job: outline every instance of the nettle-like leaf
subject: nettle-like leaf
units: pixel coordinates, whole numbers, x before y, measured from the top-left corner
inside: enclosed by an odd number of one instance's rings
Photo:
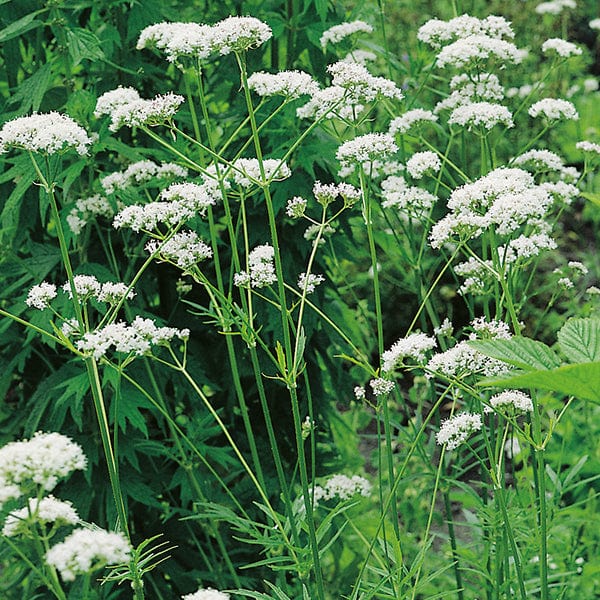
[[[506,340],[481,340],[469,342],[469,345],[486,356],[502,361],[526,371],[545,370],[555,368],[561,365],[560,359],[556,353],[544,343],[529,338],[521,337],[516,337]]]
[[[558,333],[558,341],[561,350],[570,361],[576,363],[587,363],[600,361],[600,319],[596,318],[576,318],[568,320]]]

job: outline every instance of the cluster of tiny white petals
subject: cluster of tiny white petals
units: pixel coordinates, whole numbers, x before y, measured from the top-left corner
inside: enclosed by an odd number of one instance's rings
[[[375,396],[383,396],[389,394],[395,387],[395,382],[391,381],[384,378],[374,378],[369,381],[369,384]]]
[[[166,189],[161,192],[161,198],[167,202],[176,202],[193,212],[204,213],[208,207],[216,204],[217,196],[215,188],[211,182],[200,184],[187,182],[172,184]]]
[[[21,490],[19,486],[15,484],[9,484],[6,479],[0,476],[0,509],[7,501],[19,498],[22,494]]]
[[[62,525],[77,524],[79,521],[79,517],[71,502],[58,500],[54,496],[50,495],[40,499],[36,497],[29,498],[26,506],[10,513],[6,519],[2,531],[3,535],[10,537],[17,535],[22,528],[26,529],[31,522],[44,524],[49,523],[54,523],[56,527]]]
[[[453,40],[478,35],[488,36],[493,39],[507,38],[511,39],[515,36],[509,21],[499,16],[491,15],[484,19],[480,19],[464,14],[446,22],[438,19],[431,19],[418,29],[417,38],[421,41],[437,48]]]
[[[190,269],[198,263],[212,257],[212,249],[204,242],[199,237],[194,231],[184,231],[174,234],[167,242],[160,242],[157,240],[152,240],[147,243],[145,249],[151,254],[156,253],[158,258],[162,260],[174,263],[182,269],[186,270]]]
[[[447,450],[454,450],[468,439],[469,436],[482,428],[482,424],[481,415],[467,412],[463,412],[457,414],[442,422],[440,429],[436,435],[436,440],[439,445],[446,445]]]
[[[434,355],[427,364],[426,368],[428,372],[427,376],[430,377],[435,374],[450,378],[463,377],[478,373],[488,376],[493,376],[507,373],[509,368],[506,364],[495,359],[492,359],[471,348],[467,341],[461,341],[448,350]]]
[[[363,21],[359,20],[357,20],[350,22],[346,22],[333,26],[325,31],[323,33],[320,39],[320,44],[324,49],[328,43],[336,44],[353,34],[360,33],[372,33],[373,29],[370,25]]]
[[[303,216],[305,212],[307,205],[307,200],[301,197],[297,196],[292,198],[287,202],[286,207],[286,213],[288,217],[293,218],[299,218]]]
[[[226,55],[232,52],[240,52],[258,47],[267,41],[272,37],[272,30],[267,24],[254,17],[240,16],[230,16],[212,26],[211,40],[212,50],[222,55]]]
[[[418,108],[407,111],[401,116],[393,119],[390,124],[389,129],[390,135],[395,135],[396,133],[405,134],[415,125],[424,122],[434,122],[438,120],[438,117],[431,111]]]
[[[467,261],[455,265],[454,270],[455,274],[465,279],[458,291],[459,294],[464,295],[468,293],[476,295],[483,295],[489,293],[492,288],[488,283],[492,278],[492,274],[495,274],[493,267],[492,261],[488,260],[484,261],[480,259],[478,260],[473,257],[469,257]]]
[[[498,247],[498,252],[501,259],[505,264],[512,264],[520,260],[525,260],[538,255],[544,250],[550,250],[558,248],[555,240],[546,233],[542,233],[532,234],[528,236],[522,235],[514,239],[509,241],[507,245]]]
[[[574,104],[564,99],[545,98],[533,104],[528,111],[529,115],[534,118],[541,115],[549,120],[553,121],[562,119],[571,120],[578,120],[579,116]]]
[[[453,325],[451,321],[446,317],[442,323],[438,327],[434,328],[434,334],[438,336],[442,336],[451,337],[453,330]]]
[[[55,285],[47,282],[42,282],[42,283],[31,288],[25,301],[28,306],[42,310],[49,306],[50,302],[57,296],[57,290]]]
[[[490,37],[486,35],[472,35],[465,38],[461,38],[445,47],[440,51],[437,57],[437,62],[438,66],[443,67],[450,66],[458,68],[462,68],[472,63],[484,63],[494,58],[502,63],[513,63],[517,64],[521,62],[523,58],[523,52],[516,47],[513,43],[505,40]]]
[[[515,126],[512,117],[512,113],[505,106],[498,104],[486,102],[476,102],[459,106],[453,110],[448,120],[448,124],[455,124],[469,128],[476,127],[483,127],[490,131],[496,124],[502,124],[509,128]]]
[[[350,101],[354,103],[365,102],[371,102],[378,97],[394,98],[399,100],[403,98],[403,94],[393,81],[382,77],[373,76],[364,65],[354,62],[340,61],[326,67],[328,71],[332,76],[332,86],[335,88],[342,88],[347,91]]]
[[[336,153],[337,160],[341,163],[342,169],[346,170],[350,173],[354,171],[356,164],[361,164],[368,172],[370,163],[376,160],[384,159],[397,152],[398,148],[392,136],[384,133],[373,133],[360,136],[345,142],[339,147]]]
[[[366,391],[364,387],[360,386],[355,386],[353,390],[354,395],[357,400],[364,400],[366,397]]]
[[[176,202],[153,202],[143,205],[135,205],[127,206],[118,213],[113,221],[113,226],[118,229],[124,227],[130,228],[134,231],[151,231],[156,230],[159,224],[164,224],[171,228],[191,218],[195,215],[195,211],[183,203],[175,201]]]
[[[173,62],[181,56],[192,56],[202,59],[208,58],[212,52],[212,26],[195,23],[163,22],[151,25],[142,30],[138,39],[137,46],[138,51],[144,48],[154,47],[165,52],[168,62]]]
[[[253,73],[248,79],[248,87],[261,97],[277,95],[282,95],[290,99],[294,99],[306,94],[313,95],[317,93],[319,89],[318,85],[309,74],[301,71],[283,71],[273,74],[262,72]]]
[[[421,215],[432,207],[437,199],[433,194],[424,189],[413,186],[408,186],[404,178],[400,176],[389,176],[381,182],[382,207],[387,208],[393,207],[402,212],[417,216]]]
[[[548,170],[561,172],[564,166],[562,158],[554,152],[544,149],[532,149],[517,157],[513,161],[513,165],[522,166],[532,165],[536,171],[544,171]]]
[[[371,494],[372,487],[369,481],[362,477],[357,475],[351,477],[341,474],[337,474],[330,477],[323,486],[315,486],[315,490],[314,499],[316,503],[321,499],[325,500],[338,499],[343,501],[350,499],[357,494],[367,498]]]
[[[542,52],[546,54],[550,52],[555,52],[560,56],[565,58],[582,54],[582,50],[575,44],[560,38],[551,38],[542,43]]]
[[[306,293],[313,293],[318,285],[325,281],[325,277],[321,274],[316,274],[310,273],[307,278],[306,273],[300,273],[297,284],[300,289],[302,290],[306,289]]]
[[[93,218],[97,216],[110,217],[114,214],[113,208],[107,199],[98,194],[85,198],[77,199],[75,206],[66,217],[67,222],[71,230],[75,235],[79,235],[86,224]]]
[[[383,352],[382,357],[382,371],[386,373],[392,372],[403,358],[407,357],[411,358],[420,363],[426,361],[426,353],[437,346],[436,340],[424,333],[413,333],[406,337],[399,339],[393,344],[389,350]]]
[[[470,339],[502,339],[506,340],[512,337],[508,324],[502,321],[494,320],[489,321],[484,317],[479,317],[474,319],[471,323],[474,333],[469,335]]]
[[[264,287],[275,283],[277,279],[274,262],[274,248],[267,244],[263,244],[256,247],[248,254],[248,271],[242,271],[234,275],[234,284],[238,286],[245,286],[249,285],[256,288]]]
[[[185,100],[183,96],[171,92],[162,95],[158,95],[152,99],[142,99],[137,92],[131,88],[120,88],[107,92],[98,99],[95,111],[95,116],[109,115],[111,120],[110,131],[117,131],[121,126],[132,127],[146,125],[155,125],[171,120],[174,115]]]
[[[576,4],[575,0],[551,0],[549,1],[540,3],[535,7],[535,12],[539,14],[546,14],[557,15],[561,13],[564,9],[569,8],[576,8]]]
[[[103,178],[100,183],[107,195],[135,184],[145,183],[154,178],[167,178],[186,177],[188,170],[174,163],[166,163],[158,164],[148,160],[143,160],[131,164],[123,171],[113,173]]]
[[[101,290],[101,284],[94,275],[75,275],[73,278],[73,282],[77,296],[81,299],[92,297],[97,297]],[[62,287],[63,291],[68,294],[69,298],[73,297],[72,288],[70,282],[66,281]]]
[[[45,558],[47,563],[57,569],[64,581],[74,581],[78,575],[86,574],[105,566],[119,564],[127,561],[131,553],[131,547],[125,536],[120,533],[107,531],[100,529],[88,529],[80,528],[72,532],[64,541],[54,545],[46,554]]]
[[[424,151],[413,154],[406,164],[406,171],[415,179],[421,179],[427,172],[438,172],[441,168],[441,161],[439,157],[435,152],[429,151]]]
[[[355,49],[348,53],[345,57],[341,59],[344,62],[349,62],[356,63],[364,65],[368,62],[376,61],[377,55],[372,52],[360,49]]]
[[[97,360],[106,354],[110,347],[114,346],[115,351],[127,354],[141,355],[150,351],[152,346],[168,344],[172,339],[176,337],[182,340],[187,340],[190,333],[188,329],[179,330],[171,327],[158,327],[152,319],[145,319],[139,316],[129,325],[122,322],[113,323],[94,331],[85,333],[81,340],[77,340],[77,348],[83,352],[88,352]]]
[[[97,301],[113,304],[116,304],[125,298],[128,299],[132,299],[135,295],[135,291],[124,283],[120,282],[105,282],[101,285],[101,289],[96,296]]]
[[[12,147],[40,153],[54,154],[70,148],[74,149],[78,154],[83,155],[87,154],[88,148],[92,142],[86,131],[69,116],[54,111],[49,113],[35,113],[29,116],[19,117],[5,123],[0,130],[0,154],[6,152]]]
[[[489,406],[484,407],[484,412],[491,413],[495,409],[505,410],[509,408],[520,413],[533,412],[533,404],[530,396],[518,390],[507,390],[491,397],[489,401]]]
[[[479,73],[475,76],[471,77],[465,73],[452,77],[450,82],[451,94],[443,100],[438,102],[434,108],[434,113],[438,113],[444,110],[452,110],[459,106],[476,102],[491,101],[501,101],[504,97],[504,90],[496,75],[489,73]]]
[[[313,186],[313,193],[318,202],[324,206],[326,206],[340,197],[343,199],[347,206],[353,205],[355,203],[361,198],[361,192],[353,186],[344,182],[337,184],[323,184],[319,181],[316,181]]]
[[[182,600],[230,600],[230,595],[223,592],[218,591],[212,588],[202,588],[191,594],[187,594],[182,596]]]
[[[588,24],[590,28],[596,30],[600,30],[600,18],[596,18],[596,19],[591,20]]]
[[[235,169],[232,175],[235,183],[243,187],[249,187],[257,183],[263,182],[259,161],[252,158],[240,158],[234,162]],[[265,178],[264,182],[275,180],[279,181],[290,177],[291,172],[287,164],[277,159],[263,159],[262,164]]]
[[[600,144],[595,143],[588,141],[584,140],[576,143],[576,148],[584,152],[588,152],[598,154],[600,155]]]
[[[20,486],[23,490],[34,484],[40,486],[47,491],[51,491],[57,484],[59,480],[66,477],[75,470],[84,470],[87,464],[87,460],[80,446],[74,442],[68,437],[56,432],[43,433],[38,431],[30,440],[23,440],[9,443],[0,449],[0,481],[4,481],[7,486]]]
[[[532,175],[524,170],[516,168],[500,168],[494,170],[475,182],[466,184],[454,190],[449,198],[448,208],[452,211],[432,227],[430,238],[431,245],[436,248],[451,240],[456,235],[466,235],[475,237],[494,224],[498,232],[503,235],[515,231],[521,224],[535,220],[541,220],[551,207],[553,199],[549,192],[542,186],[536,185]]]

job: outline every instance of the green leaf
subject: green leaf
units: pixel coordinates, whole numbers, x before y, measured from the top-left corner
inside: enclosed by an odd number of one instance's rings
[[[544,370],[556,368],[560,366],[561,362],[557,354],[549,347],[543,343],[529,338],[520,337],[516,337],[506,340],[482,340],[469,342],[470,346],[479,352],[490,357],[510,364],[526,371]]]
[[[594,204],[598,206],[600,206],[600,194],[598,193],[594,193],[580,192],[580,194],[579,195],[588,200]]]
[[[26,32],[41,26],[45,23],[42,21],[35,20],[36,16],[44,10],[39,10],[26,15],[16,21],[15,21],[0,31],[0,43],[2,43],[19,36]]]
[[[588,362],[562,366],[551,370],[539,370],[525,373],[521,372],[509,376],[481,381],[478,385],[498,387],[513,389],[521,389],[536,388],[559,393],[593,401],[600,404],[600,362]]]
[[[557,335],[560,348],[565,355],[571,362],[576,363],[596,362],[600,360],[600,319],[596,318],[574,318],[568,320],[558,333]]]
[[[75,28],[66,31],[67,39],[67,45],[69,53],[74,65],[77,65],[84,60],[102,60],[106,57],[101,47],[100,41],[95,34],[85,29],[79,28]]]
[[[11,103],[21,102],[19,109],[21,112],[38,111],[41,105],[44,95],[51,85],[52,77],[52,67],[51,63],[47,63],[42,66],[32,75],[20,84],[10,99]]]

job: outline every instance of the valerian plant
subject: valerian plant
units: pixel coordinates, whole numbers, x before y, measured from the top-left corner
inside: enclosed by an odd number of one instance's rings
[[[599,321],[594,316],[567,321],[557,335],[561,356],[534,336],[556,303],[579,293],[589,267],[559,254],[561,226],[598,165],[600,146],[591,139],[572,144],[581,164],[571,165],[557,152],[559,131],[579,119],[577,89],[565,99],[554,85],[585,50],[564,38],[550,37],[536,48],[522,49],[507,18],[456,13],[450,20],[429,19],[416,32],[422,69],[414,80],[404,73],[388,42],[380,3],[383,48],[367,43],[375,25],[359,19],[327,24],[327,5],[314,3],[320,26],[296,28],[303,15],[292,5],[285,20],[233,15],[203,23],[172,21],[148,23],[137,31],[137,50],[166,75],[153,86],[99,82],[93,108],[79,121],[62,111],[37,112],[7,120],[0,130],[0,151],[16,157],[7,178],[27,172],[26,185],[36,184],[46,264],[12,276],[0,310],[8,331],[28,332],[28,346],[46,365],[25,425],[35,436],[3,447],[7,463],[0,466],[6,568],[29,594],[44,587],[53,597],[216,598],[481,598],[576,597],[585,588],[584,566],[600,542],[584,521],[591,500],[583,496],[585,460],[548,459],[561,430],[576,422],[579,405],[597,399]],[[359,425],[370,426],[372,463],[356,457]],[[69,472],[86,469],[87,480],[60,485],[73,502],[47,495]],[[39,242],[32,238],[17,248],[40,260]],[[524,67],[538,55],[539,76],[529,81]],[[84,511],[109,529],[81,522],[78,498]],[[67,428],[82,445],[60,434],[39,431]],[[58,440],[66,450],[54,451],[44,440]],[[99,585],[92,574],[108,565]]]

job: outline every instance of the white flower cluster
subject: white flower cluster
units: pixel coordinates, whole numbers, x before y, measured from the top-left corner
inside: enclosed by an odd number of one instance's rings
[[[450,196],[447,207],[452,211],[432,227],[430,238],[431,247],[438,248],[456,236],[477,237],[490,226],[495,226],[497,232],[503,235],[513,232],[522,224],[542,219],[552,205],[553,197],[541,186],[536,185],[532,175],[521,169],[511,168],[500,168],[494,170],[475,182],[466,184],[454,190]]]
[[[88,148],[92,142],[86,131],[69,116],[54,111],[46,114],[35,113],[29,116],[19,117],[5,123],[0,130],[0,153],[6,153],[10,147],[17,148],[39,153],[54,154],[71,148],[81,155],[87,154]]]
[[[77,575],[85,574],[108,565],[113,565],[126,562],[131,554],[131,547],[124,535],[120,533],[106,531],[99,528],[95,529],[88,529],[80,528],[72,532],[64,541],[54,545],[46,554],[46,562],[58,570],[64,581],[74,581]]]
[[[496,320],[489,321],[484,317],[479,317],[474,319],[471,323],[474,333],[470,334],[469,338],[473,340],[478,339],[502,339],[507,340],[513,338],[508,324],[502,321]]]
[[[303,217],[305,213],[307,205],[307,200],[299,196],[297,196],[288,200],[286,207],[286,213],[288,217],[293,218],[298,218]]]
[[[147,125],[152,126],[170,121],[181,105],[185,100],[183,96],[171,92],[162,95],[158,95],[152,99],[144,99],[140,97],[137,91],[132,88],[119,87],[102,95],[98,99],[94,114],[98,117],[109,114],[111,121],[109,129],[114,132],[123,126],[132,127]]]
[[[414,126],[426,122],[435,122],[439,119],[433,112],[419,108],[408,111],[401,116],[393,119],[390,124],[388,131],[390,135],[394,135],[398,133],[405,134]]]
[[[190,56],[203,60],[214,54],[226,55],[232,52],[239,53],[261,45],[272,37],[272,32],[269,26],[263,22],[253,17],[231,16],[213,25],[199,24],[194,23],[164,22],[152,25],[142,30],[137,45],[138,49],[153,47],[165,52],[168,61],[173,62],[181,56]]]
[[[557,121],[562,119],[569,120],[578,120],[579,116],[574,104],[564,99],[545,98],[533,104],[528,111],[529,115],[534,118],[540,115],[551,121]]]
[[[600,30],[600,18],[595,18],[597,19],[592,19],[588,24],[588,26],[592,29],[596,30]]]
[[[491,397],[489,401],[489,405],[484,408],[484,413],[490,413],[496,410],[505,411],[508,409],[520,413],[533,412],[533,404],[530,396],[518,390],[507,390]]]
[[[323,486],[315,486],[314,493],[314,500],[316,504],[320,500],[325,500],[338,499],[342,501],[347,500],[356,495],[360,495],[367,498],[371,493],[372,487],[369,481],[362,477],[357,475],[351,477],[341,474],[337,474],[330,477]]]
[[[455,265],[454,270],[455,274],[464,278],[464,281],[458,290],[459,295],[471,294],[476,295],[492,294],[493,286],[488,284],[496,279],[496,274],[493,268],[492,261],[488,260],[484,261],[480,259],[478,260],[473,257],[469,257],[467,261]]]
[[[189,338],[190,333],[189,329],[178,329],[170,327],[157,327],[152,319],[137,316],[130,325],[123,322],[112,323],[94,331],[85,333],[82,338],[75,343],[80,351],[89,353],[97,360],[106,354],[110,347],[114,346],[115,351],[127,354],[141,355],[150,351],[151,347],[157,345],[167,345],[175,337],[185,341]]]
[[[234,275],[234,284],[238,286],[249,286],[259,288],[274,284],[277,280],[274,262],[274,248],[266,243],[258,246],[251,251],[248,256],[248,271],[242,271]]]
[[[468,439],[469,436],[482,428],[482,424],[481,415],[467,412],[463,412],[457,414],[442,422],[440,429],[436,435],[436,440],[439,445],[446,445],[447,450],[454,450]]]
[[[202,588],[191,594],[187,594],[182,596],[182,600],[229,600],[231,595],[212,589],[214,588]]]
[[[437,346],[436,340],[424,333],[413,333],[404,338],[401,338],[394,343],[389,350],[383,352],[381,357],[382,363],[382,371],[385,373],[391,373],[398,365],[402,359],[406,357],[411,358],[419,363],[423,363],[426,359],[426,353]]]
[[[341,59],[344,62],[349,62],[356,63],[364,65],[368,62],[376,61],[377,55],[372,52],[360,49],[356,49],[349,52],[345,57]]]
[[[90,197],[82,198],[77,200],[74,207],[67,216],[66,220],[71,230],[75,235],[79,235],[85,226],[89,221],[97,216],[110,217],[114,214],[113,208],[106,198],[98,194],[96,194]]]
[[[369,381],[369,384],[375,396],[384,396],[392,392],[395,387],[395,382],[380,377],[378,378],[374,378]]]
[[[501,101],[504,97],[504,90],[498,78],[495,74],[487,73],[478,73],[471,76],[465,73],[452,77],[450,84],[451,94],[443,100],[437,103],[434,109],[434,113],[438,113],[444,110],[452,110],[459,106],[478,102]]]
[[[361,102],[371,102],[380,97],[390,98],[400,100],[403,98],[403,94],[393,81],[382,77],[373,76],[366,67],[356,62],[352,63],[344,61],[340,61],[326,67],[328,71],[332,76],[332,87],[338,87],[346,90],[350,101],[354,104]]]
[[[199,237],[194,231],[183,231],[175,234],[167,241],[152,240],[147,243],[145,247],[146,251],[151,254],[156,253],[159,259],[175,264],[183,270],[189,270],[198,263],[212,257],[212,249],[204,242]]]
[[[361,192],[353,186],[344,182],[337,184],[323,184],[319,181],[316,181],[313,186],[313,193],[317,201],[323,206],[327,206],[339,197],[343,199],[345,206],[351,206],[361,199]]]
[[[357,164],[361,165],[364,170],[368,173],[373,162],[384,159],[397,152],[398,148],[392,136],[384,133],[373,133],[360,136],[345,142],[339,147],[336,153],[337,160],[341,163],[342,168],[341,177],[350,174],[354,171]]]
[[[562,158],[555,153],[545,149],[532,149],[517,157],[513,160],[513,164],[519,166],[524,166],[531,165],[537,172],[544,171],[553,171],[562,172],[564,165]]]
[[[575,0],[551,0],[549,1],[540,3],[535,7],[535,12],[539,14],[544,14],[559,15],[564,9],[569,8],[573,9],[576,8],[576,4]]]
[[[356,33],[372,33],[373,29],[370,25],[363,21],[359,20],[357,20],[350,22],[346,22],[333,26],[325,31],[323,33],[320,39],[320,45],[324,48],[330,43],[335,44]]]
[[[406,164],[406,171],[410,174],[413,179],[421,179],[427,172],[438,172],[441,168],[441,161],[439,157],[435,152],[429,151],[424,151],[413,154]]]
[[[482,127],[490,131],[496,124],[502,124],[509,128],[515,126],[512,118],[512,114],[504,105],[485,102],[476,102],[459,106],[453,110],[448,121],[448,125],[456,124],[471,129],[474,127]]]
[[[582,50],[575,44],[560,38],[550,38],[543,43],[541,48],[543,53],[547,54],[550,52],[555,52],[560,56],[565,58],[582,54]]]
[[[465,68],[467,65],[487,62],[491,59],[497,59],[503,67],[505,63],[512,63],[517,64],[521,62],[523,58],[523,52],[520,50],[511,42],[482,35],[473,35],[466,38],[462,38],[443,48],[439,53],[437,57],[437,62],[438,66],[443,67],[450,66],[458,68]]]
[[[42,310],[49,306],[50,302],[57,296],[57,289],[55,285],[47,282],[42,282],[42,283],[31,288],[25,301],[28,306]]]
[[[54,496],[50,495],[42,498],[33,497],[28,499],[26,506],[22,508],[11,512],[6,519],[2,531],[3,535],[10,537],[17,535],[23,531],[27,531],[29,526],[39,523],[45,524],[49,523],[53,523],[55,528],[62,525],[78,524],[79,518],[77,511],[73,507],[71,502],[58,500]]]
[[[418,29],[417,38],[421,41],[437,49],[450,41],[477,35],[488,36],[494,39],[506,38],[511,39],[515,36],[509,22],[502,17],[491,15],[483,20],[464,14],[446,22],[438,19],[431,19]]]
[[[143,160],[131,164],[123,171],[113,173],[103,178],[100,183],[106,194],[111,194],[118,190],[121,190],[135,184],[145,183],[155,178],[170,178],[183,177],[187,176],[188,170],[174,163],[166,163],[158,164],[148,160]]]
[[[318,85],[309,74],[299,71],[283,71],[273,74],[262,72],[253,73],[248,79],[248,87],[258,95],[262,97],[277,95],[282,95],[289,99],[295,99],[303,95],[313,95],[317,93],[319,89]]]
[[[399,176],[389,176],[381,182],[382,207],[387,208],[393,207],[401,212],[418,217],[422,215],[432,207],[437,199],[433,194],[424,189],[412,186],[408,186],[404,178]]]
[[[279,181],[290,177],[291,172],[287,164],[277,159],[263,159],[262,164],[264,172],[264,182],[261,175],[260,164],[258,160],[253,158],[240,158],[233,163],[235,169],[232,174],[234,182],[242,187],[248,188],[256,184],[260,185],[274,180]]]
[[[296,110],[297,117],[303,119],[319,119],[323,117],[330,119],[335,117],[351,121],[356,120],[358,116],[364,109],[364,105],[349,97],[347,90],[339,86],[330,86],[315,92],[307,103]]]
[[[306,293],[313,293],[318,285],[320,285],[325,279],[324,275],[310,273],[307,278],[306,273],[300,273],[297,284],[300,290],[304,291],[306,288]]]
[[[584,152],[593,153],[600,155],[600,144],[595,143],[588,141],[584,140],[576,143],[576,148]]]
[[[39,431],[29,440],[22,440],[8,443],[0,449],[0,480],[2,487],[9,486],[14,491],[14,485],[22,491],[32,490],[36,485],[47,491],[51,491],[57,484],[59,480],[66,477],[75,470],[84,470],[87,464],[87,460],[80,446],[74,442],[68,437],[56,432],[45,433]]]

